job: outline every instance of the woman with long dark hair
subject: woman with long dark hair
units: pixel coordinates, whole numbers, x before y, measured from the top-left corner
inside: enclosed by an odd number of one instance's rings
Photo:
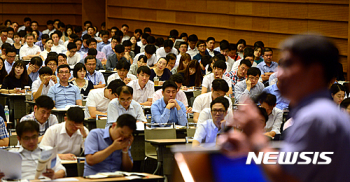
[[[184,71],[178,72],[184,77],[184,81],[183,85],[187,87],[191,87],[195,86],[196,87],[200,87],[202,83],[203,77],[202,71],[201,70],[200,63],[196,60],[192,60],[188,65]]]
[[[5,78],[2,84],[2,85],[1,89],[7,89],[7,91],[5,90],[5,94],[6,92],[11,93],[16,93],[20,92],[24,93],[25,92],[24,89],[25,86],[30,86],[31,88],[32,82],[32,81],[28,75],[26,69],[26,64],[25,62],[20,60],[15,62],[10,73]],[[16,90],[15,88],[21,88],[21,91]]]

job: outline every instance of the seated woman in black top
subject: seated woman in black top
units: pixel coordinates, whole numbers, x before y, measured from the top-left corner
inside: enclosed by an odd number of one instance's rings
[[[4,64],[4,59],[0,58],[0,84],[2,84],[4,79],[7,75],[7,74]]]
[[[5,78],[2,85],[1,89],[8,89],[6,90],[2,90],[3,93],[16,93],[20,92],[24,93],[25,92],[24,87],[27,86],[32,86],[32,81],[28,75],[26,69],[26,65],[24,61],[16,61],[13,66],[11,72]],[[16,91],[15,88],[21,88],[21,90],[20,91]]]
[[[86,73],[86,69],[85,65],[81,63],[77,63],[74,67],[73,71],[73,75],[75,79],[71,82],[70,83],[76,86],[81,90],[81,94],[82,94],[85,96],[87,96],[90,90],[93,89],[94,89],[93,83],[91,81],[87,80],[85,80]]]
[[[152,69],[151,70],[150,80],[152,80],[153,81],[156,76],[159,78],[159,81],[165,81],[169,80],[170,76],[172,75],[169,69],[167,68],[166,67],[168,62],[169,61],[165,59],[167,58],[161,57],[163,58],[159,58],[159,59],[156,66]]]
[[[183,85],[187,87],[191,87],[195,86],[196,87],[200,87],[202,83],[203,77],[202,71],[201,70],[200,63],[196,60],[192,60],[188,65],[184,71],[178,72],[184,77],[184,81]]]

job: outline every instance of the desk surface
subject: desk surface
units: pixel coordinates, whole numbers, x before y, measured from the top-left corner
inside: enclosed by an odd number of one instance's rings
[[[169,145],[178,144],[182,144],[186,143],[186,140],[184,139],[152,139],[148,140],[144,140],[147,142],[150,142],[151,144],[162,145]]]
[[[70,164],[77,164],[77,160],[61,160],[61,164],[63,165]],[[81,160],[80,163],[84,163],[85,161],[86,160]]]
[[[160,180],[165,178],[162,176],[150,174],[144,173],[142,174],[147,174],[147,177],[145,177],[141,179],[128,179],[125,177],[106,178],[98,179],[87,179],[82,177],[66,178],[67,179],[64,181],[69,181],[69,179],[72,179],[72,181],[77,181],[75,180],[82,181],[94,181],[98,182],[105,181],[138,181],[142,180],[147,181]],[[29,180],[32,182],[40,182],[40,180]],[[63,180],[61,180],[62,182],[65,178],[60,178]]]
[[[14,93],[10,94],[6,93],[0,93],[0,95],[6,96],[9,97],[18,97],[16,96],[21,97],[25,97],[25,94],[24,93],[20,94],[16,94]]]

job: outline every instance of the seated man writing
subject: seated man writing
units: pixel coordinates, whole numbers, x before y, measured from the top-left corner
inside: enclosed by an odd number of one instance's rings
[[[221,132],[226,123],[225,118],[226,115],[229,107],[229,103],[228,99],[222,96],[220,96],[211,102],[211,111],[212,119],[209,119],[201,123],[197,123],[197,128],[195,133],[193,143],[192,141],[192,146],[198,146],[202,143],[211,143],[215,144],[217,135]]]
[[[177,93],[177,86],[174,81],[167,80],[169,81],[164,82],[162,89],[163,98],[159,99],[152,104],[151,108],[152,118],[151,122],[154,123],[158,123],[162,124],[167,123],[176,123],[174,124],[185,126],[188,121],[186,115],[186,108],[183,103],[178,100],[174,99]]]
[[[276,96],[269,94],[263,93],[261,96],[260,102],[262,108],[265,108],[268,115],[268,119],[266,123],[265,130],[266,133],[264,134],[272,138],[273,137],[277,134],[280,134],[280,130],[282,122],[283,116],[283,111],[274,106],[276,106]]]
[[[22,158],[22,162],[21,175],[22,179],[34,179],[36,172],[36,167],[38,164],[38,160],[43,150],[48,150],[53,148],[49,147],[38,145],[39,129],[39,125],[34,121],[24,121],[19,123],[16,127],[17,138],[21,146],[17,149],[10,150],[13,152],[19,153]],[[57,155],[56,160],[53,169],[48,169],[38,178],[47,177],[51,179],[61,178],[65,176],[66,169],[62,166],[61,161]],[[0,173],[0,179],[6,174]]]
[[[32,120],[38,123],[40,128],[38,141],[41,142],[42,139],[45,133],[48,129],[50,127],[56,124],[58,124],[58,121],[56,115],[52,114],[51,115],[51,111],[54,107],[54,103],[53,100],[49,97],[45,95],[42,95],[35,100],[34,112],[30,114],[26,115],[21,118],[20,122],[28,120]]]
[[[53,126],[48,129],[45,134],[40,145],[53,147],[57,147],[58,156],[63,160],[75,160],[77,155],[78,157],[81,153],[81,149],[84,149],[84,141],[87,136],[89,132],[87,128],[83,126],[84,116],[84,112],[81,108],[77,107],[70,107],[66,113],[65,122],[60,123]]]
[[[91,131],[87,138],[85,142],[85,151],[86,159],[84,169],[84,176],[92,175],[101,172],[129,171],[133,168],[133,162],[130,150],[130,147],[134,139],[132,134],[136,129],[136,119],[132,116],[128,114],[123,114],[109,127],[102,129],[95,129]]]

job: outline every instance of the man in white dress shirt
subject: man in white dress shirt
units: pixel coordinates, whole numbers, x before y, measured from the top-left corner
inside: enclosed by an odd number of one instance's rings
[[[265,135],[271,137],[271,138],[275,137],[276,134],[280,134],[280,130],[282,122],[283,116],[283,111],[274,106],[276,106],[276,97],[275,95],[263,93],[260,100],[261,106],[263,108],[265,108],[268,115],[268,119],[266,122],[265,131]]]
[[[137,75],[138,79],[137,80],[133,80],[127,84],[127,85],[133,88],[133,99],[141,105],[150,106],[152,105],[152,100],[154,92],[154,84],[153,82],[149,80],[151,73],[151,71],[149,67],[146,66],[142,66],[137,69]]]
[[[44,146],[56,147],[58,155],[62,160],[75,160],[77,155],[78,157],[84,148],[84,142],[89,132],[87,128],[83,126],[84,116],[84,112],[81,108],[77,107],[70,107],[66,113],[65,122],[60,123],[50,127],[46,132],[41,142],[41,145]]]
[[[32,57],[39,56],[41,51],[39,46],[35,45],[34,44],[34,35],[32,34],[28,34],[25,36],[26,42],[26,44],[21,47],[20,50],[20,59],[25,60],[30,60]]]
[[[137,77],[134,75],[128,73],[130,68],[130,63],[124,60],[119,60],[116,66],[117,73],[115,73],[109,76],[107,80],[107,84],[108,84],[112,81],[116,79],[121,79],[126,84],[127,84],[132,80],[137,80]]]
[[[198,41],[198,37],[194,34],[190,35],[188,38],[189,46],[187,51],[188,55],[189,53],[191,57],[192,58],[199,53],[198,49],[197,49],[196,45]]]
[[[147,64],[149,67],[153,67],[157,62],[158,61],[156,55],[155,56],[156,48],[154,45],[146,45],[145,47],[145,51],[140,53],[135,56],[134,60],[137,60],[138,60],[139,56],[144,55],[147,57]],[[134,61],[133,64],[138,64],[136,63],[138,62]]]
[[[223,74],[227,71],[226,70],[227,66],[224,60],[219,60],[215,62],[213,66],[213,73],[211,73],[203,78],[202,89],[201,94],[207,93],[211,88],[212,82],[216,79],[222,79],[226,81],[230,88],[229,89],[228,94],[232,94],[232,86],[231,79]]]
[[[39,79],[33,81],[32,86],[32,90],[33,98],[36,99],[40,96],[43,95],[47,95],[48,91],[49,91],[50,87],[54,86],[57,82],[57,77],[54,75],[53,74],[52,69],[46,66],[47,67],[43,67],[38,71],[39,73]]]
[[[170,40],[165,40],[163,45],[164,45],[163,47],[159,48],[156,52],[157,60],[162,57],[166,57],[169,53],[174,53],[172,54],[178,55],[178,53],[177,49],[173,47],[173,42]]]
[[[62,53],[68,49],[59,43],[59,42],[62,35],[62,33],[58,31],[56,31],[50,35],[53,41],[53,45],[51,49],[52,52],[56,52],[57,54]]]

